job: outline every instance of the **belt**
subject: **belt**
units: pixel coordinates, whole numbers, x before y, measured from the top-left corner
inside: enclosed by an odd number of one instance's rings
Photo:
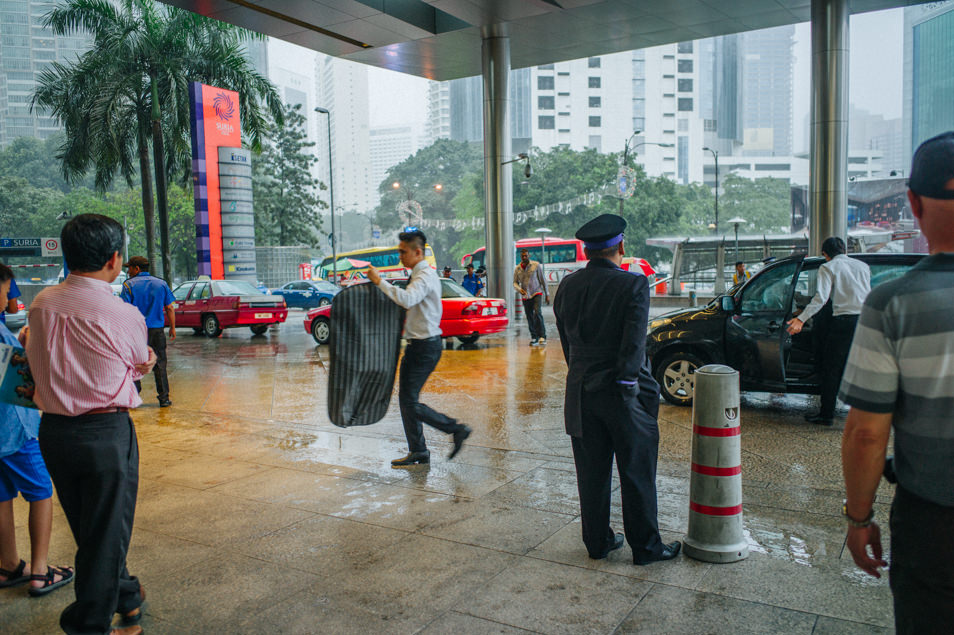
[[[129,411],[129,407],[117,407],[112,407],[92,409],[78,416],[100,414],[125,413]]]

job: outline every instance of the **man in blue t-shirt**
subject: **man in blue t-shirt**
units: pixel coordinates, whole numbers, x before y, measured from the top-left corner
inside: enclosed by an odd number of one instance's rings
[[[162,279],[151,276],[149,272],[150,263],[144,256],[134,256],[125,265],[128,272],[128,278],[123,284],[120,296],[123,300],[137,307],[145,318],[148,334],[148,345],[156,352],[157,360],[153,370],[155,379],[158,399],[160,407],[167,407],[172,405],[169,395],[167,372],[166,337],[164,327],[168,323],[170,340],[175,340],[175,299],[167,284]],[[141,384],[138,380],[135,385],[141,390]]]
[[[19,305],[18,298],[22,295],[16,284],[14,279],[10,278],[10,287],[3,305],[2,311],[0,311],[0,323],[6,323],[6,315],[17,313],[19,310]]]
[[[461,285],[474,295],[479,296],[481,291],[484,287],[484,285],[480,278],[474,271],[474,266],[471,264],[466,264],[466,274],[463,278]]]

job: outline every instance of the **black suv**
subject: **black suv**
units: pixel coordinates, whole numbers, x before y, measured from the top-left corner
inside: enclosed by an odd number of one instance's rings
[[[825,262],[823,258],[800,255],[781,260],[767,266],[745,283],[734,287],[705,306],[676,311],[650,320],[646,351],[651,360],[653,373],[666,400],[677,405],[692,404],[694,373],[696,369],[710,363],[726,364],[740,371],[741,390],[814,394],[820,393],[819,380],[815,373],[812,340],[813,319],[809,321],[798,335],[792,336],[785,329],[786,322],[809,303],[815,292],[818,267]],[[850,254],[870,266],[872,287],[901,276],[924,256],[920,254]]]

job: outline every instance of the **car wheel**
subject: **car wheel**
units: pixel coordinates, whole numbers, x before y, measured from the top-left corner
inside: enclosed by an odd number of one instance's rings
[[[457,338],[462,344],[467,345],[473,344],[479,339],[479,334],[473,334],[465,336],[457,336]]]
[[[253,335],[262,335],[266,333],[269,327],[269,324],[262,324],[258,325],[253,325],[249,327]]]
[[[694,372],[705,364],[699,357],[688,352],[680,351],[667,356],[658,366],[656,372],[656,379],[659,384],[662,395],[670,403],[681,406],[690,406],[692,402],[694,389]]]
[[[219,322],[215,315],[209,314],[203,318],[203,331],[206,336],[212,338],[218,337],[222,332]]]
[[[321,298],[319,301],[318,306],[320,307],[327,306],[331,304],[331,300],[327,298]]]
[[[313,337],[317,344],[326,345],[330,340],[330,323],[328,319],[323,317],[318,317],[313,321],[311,331]]]

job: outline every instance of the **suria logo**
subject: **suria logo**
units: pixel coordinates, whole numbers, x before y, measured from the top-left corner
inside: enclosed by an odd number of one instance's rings
[[[226,135],[230,135],[234,132],[234,128],[232,124],[228,123],[235,113],[235,107],[230,96],[225,93],[217,93],[213,101],[213,108],[219,121],[216,122],[216,127],[219,132]]]

